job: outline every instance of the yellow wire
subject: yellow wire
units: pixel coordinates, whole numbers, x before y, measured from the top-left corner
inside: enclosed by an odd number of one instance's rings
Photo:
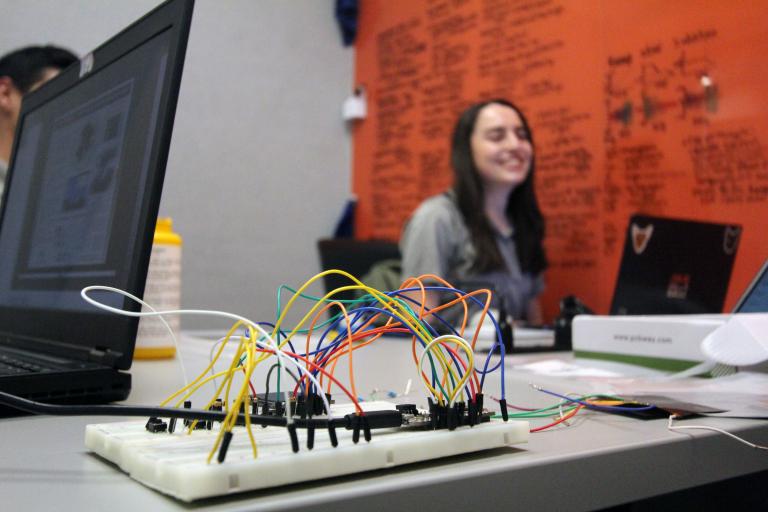
[[[332,269],[320,273],[306,281],[294,294],[286,305],[282,313],[276,322],[273,331],[273,336],[277,333],[282,322],[295,301],[299,298],[303,291],[315,281],[328,274],[339,274],[348,278],[357,284],[339,287],[329,292],[318,301],[312,307],[278,346],[282,347],[287,344],[322,304],[335,294],[343,291],[362,290],[370,294],[404,324],[413,328],[419,338],[427,345],[432,339],[431,335],[402,303],[380,291],[366,285],[350,274],[344,271],[336,269]],[[445,355],[440,351],[434,351],[435,356],[438,360],[445,376],[449,373],[456,379],[456,373],[451,369],[452,364],[447,361]],[[430,385],[422,373],[422,378],[429,389],[438,400],[442,402],[439,392]]]
[[[227,414],[221,424],[221,427],[215,440],[211,451],[206,461],[209,463],[219,446],[227,429],[226,430],[227,420],[232,416],[232,410],[229,406],[229,395],[233,374],[233,369],[239,368],[238,367],[239,360],[244,348],[243,337],[242,337],[235,356],[232,360],[227,376],[225,380],[226,386],[226,391],[224,403],[224,408]]]
[[[191,382],[164,400],[161,405],[165,405],[180,395],[184,396],[176,405],[177,407],[204,385],[215,378],[223,377],[223,381],[208,404],[209,409],[225,387],[224,407],[227,412],[207,460],[209,464],[220,445],[225,432],[231,432],[235,425],[240,409],[248,394],[250,380],[259,363],[271,357],[281,357],[273,352],[256,353],[257,343],[276,336],[295,302],[311,284],[329,274],[337,274],[347,278],[356,284],[339,287],[327,293],[316,302],[280,343],[274,346],[278,351],[293,338],[325,302],[335,295],[345,291],[361,290],[371,296],[405,326],[410,327],[414,333],[427,347],[421,361],[426,353],[431,353],[434,359],[432,365],[438,364],[442,374],[446,398],[450,404],[466,384],[474,368],[474,356],[471,346],[461,338],[453,337],[434,338],[422,324],[420,319],[405,303],[363,283],[347,272],[335,268],[317,274],[308,280],[293,294],[276,321],[271,335],[260,329],[263,334],[257,341],[255,327],[239,320],[230,328],[209,365]],[[208,376],[209,372],[220,358],[226,345],[238,328],[245,324],[250,337],[241,336],[235,355],[227,370]],[[442,344],[453,342],[467,353],[468,363],[467,369],[459,379],[453,359],[447,355],[447,348]],[[245,378],[230,407],[230,395],[235,373],[245,370]],[[253,434],[250,414],[245,414],[245,422],[254,457],[258,455],[257,443]],[[442,394],[431,386],[420,365],[418,369],[426,386],[439,402],[443,402]],[[245,366],[238,363],[245,352]],[[347,357],[352,357],[350,344],[346,353]]]
[[[171,395],[161,402],[159,406],[164,406],[180,394],[194,385],[209,372],[219,358],[231,336],[238,327],[244,323],[238,320],[229,330],[221,344],[216,354],[209,364],[194,380]]]
[[[366,285],[350,274],[344,271],[336,269],[331,269],[317,274],[302,285],[290,299],[276,322],[273,331],[273,337],[278,331],[292,305],[302,293],[306,289],[315,281],[328,274],[339,274],[352,280],[357,285],[352,285],[339,287],[329,292],[313,305],[312,307],[280,345],[281,347],[290,340],[322,304],[329,298],[342,291],[363,290],[371,295],[386,309],[393,313],[396,317],[419,333],[419,337],[426,342],[431,338],[429,332],[418,322],[413,320],[412,315],[402,303],[380,291]],[[389,304],[394,304],[394,307]]]
[[[445,377],[450,372],[456,379],[456,375],[450,370],[450,365],[446,359],[446,356],[439,350],[439,345],[432,345],[426,344],[431,348],[427,351],[433,353],[443,371],[443,382],[446,382]],[[418,370],[421,377],[427,387],[440,404],[442,403],[441,393],[430,384],[429,378],[419,367]],[[436,346],[438,347],[437,351],[435,351]]]
[[[474,355],[470,345],[462,338],[451,335],[446,335],[434,339],[425,347],[424,354],[421,356],[420,363],[423,363],[426,354],[433,351],[435,347],[440,348],[443,342],[448,342],[452,341],[461,346],[468,356],[468,366],[462,378],[458,380],[452,391],[448,397],[448,405],[450,405],[457,394],[471,376],[471,372],[474,367]],[[442,400],[437,396],[438,394],[431,386],[428,381],[424,383],[433,393],[442,405]],[[424,374],[421,368],[420,364],[418,370],[423,378]],[[434,355],[443,355],[439,352]]]
[[[245,424],[246,428],[252,448],[254,458],[258,458],[258,448],[252,431],[251,424],[250,415],[252,411],[248,410],[245,415]],[[250,383],[250,378],[256,366],[254,359],[255,353],[255,342],[250,344],[248,357],[248,361],[246,373],[246,386],[249,381]],[[253,396],[253,400],[257,399]]]
[[[241,337],[241,344],[240,348],[245,348],[246,354],[245,377],[243,382],[231,409],[230,408],[222,424],[216,444],[209,454],[207,461],[210,462],[218,447],[225,432],[231,432],[236,424],[242,405],[246,402],[246,397],[248,396],[249,384],[252,374],[256,366],[254,363],[255,355],[255,332],[251,325],[247,326],[249,334],[247,341],[245,337]],[[251,429],[250,414],[246,403],[245,419],[246,427],[254,456],[256,459],[258,451],[255,440]],[[229,379],[226,394],[228,402],[229,400],[229,393],[233,375]],[[233,360],[233,364],[240,359],[239,355]],[[238,352],[242,355],[242,349]]]

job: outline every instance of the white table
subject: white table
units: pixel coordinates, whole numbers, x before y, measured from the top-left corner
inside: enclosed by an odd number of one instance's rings
[[[270,510],[325,509],[357,511],[435,509],[445,510],[494,509],[577,511],[599,509],[751,474],[746,483],[768,476],[768,453],[752,450],[721,435],[709,432],[673,433],[666,429],[666,420],[640,420],[589,411],[574,418],[569,426],[531,435],[530,442],[517,447],[362,474],[215,499],[185,505],[142,486],[83,448],[84,425],[113,420],[105,417],[19,417],[0,419],[0,493],[3,511],[45,509],[131,511],[182,510],[193,507],[214,510]],[[414,371],[408,340],[386,339],[356,353],[354,362],[358,378],[358,392],[363,395],[374,388],[399,390]],[[155,404],[181,383],[181,375],[175,360],[135,362],[132,372],[135,387],[127,403]],[[750,438],[755,443],[768,444],[768,421],[715,418],[698,418],[694,422],[720,427]],[[509,403],[544,405],[552,400],[528,387],[529,376],[509,371],[506,377]],[[187,369],[202,369],[206,361],[201,343],[187,336],[182,341]],[[551,378],[547,385],[562,390],[569,382]],[[549,354],[536,356],[512,356],[517,361],[553,356]],[[765,495],[764,487],[754,490],[756,499]],[[487,385],[486,395],[496,394]]]

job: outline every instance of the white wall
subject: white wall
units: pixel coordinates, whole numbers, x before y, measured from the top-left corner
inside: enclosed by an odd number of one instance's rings
[[[197,0],[194,14],[160,212],[173,218],[175,228],[184,238],[183,303],[184,307],[225,309],[259,320],[273,320],[275,308],[274,292],[280,283],[299,284],[319,270],[315,245],[316,239],[330,235],[350,188],[350,138],[340,115],[341,104],[353,84],[353,49],[343,47],[333,12],[334,0]],[[83,55],[158,4],[159,0],[0,0],[0,54],[23,45],[49,42],[69,48]],[[209,320],[184,318],[185,328],[206,328],[223,325]]]

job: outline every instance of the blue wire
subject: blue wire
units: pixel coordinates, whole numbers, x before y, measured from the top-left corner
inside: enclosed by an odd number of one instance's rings
[[[495,328],[496,334],[496,342],[492,347],[486,359],[483,371],[477,371],[482,375],[480,383],[481,390],[484,386],[484,381],[486,374],[491,373],[501,367],[501,398],[504,399],[506,394],[505,389],[505,368],[503,363],[505,354],[505,349],[501,338],[500,329],[497,321],[492,313],[488,312],[488,315]],[[439,286],[425,286],[423,290],[430,291],[440,291],[463,295],[480,307],[484,307],[484,303],[474,296],[467,296],[465,291],[454,288]],[[407,296],[401,296],[406,292],[422,291],[421,287],[414,287],[387,292],[387,295],[391,296],[395,295],[420,305],[419,301]],[[489,370],[488,367],[491,356],[495,353],[497,346],[501,355],[501,359],[498,364]],[[456,330],[438,314],[432,313],[432,315],[440,319],[440,321],[450,329],[454,335],[458,334]]]
[[[354,328],[354,324],[367,313],[382,315],[398,320],[400,319],[392,312],[388,310],[370,305],[357,308],[351,311],[350,330],[354,333],[358,333],[362,325],[357,329]],[[308,353],[307,356],[321,354],[323,358],[327,352],[336,348],[343,343],[347,336],[347,332],[339,332],[334,340],[329,345],[324,348],[320,349],[320,345],[324,342],[327,333],[336,328],[339,322],[335,322],[322,336],[317,349],[313,352]],[[432,367],[432,384],[434,388],[438,379],[434,362],[431,354],[428,354]],[[448,352],[460,375],[462,375],[460,362],[455,354]],[[418,340],[424,348],[427,344],[421,339],[413,328],[408,325],[404,325]],[[429,329],[433,335],[437,335],[434,329],[427,323],[422,325]],[[463,391],[468,400],[470,396],[469,391],[464,386]],[[314,376],[318,374],[320,370],[312,370],[310,371]],[[372,303],[378,303],[377,300]]]
[[[483,371],[477,371],[482,375],[480,384],[481,390],[484,386],[484,380],[487,373],[491,373],[500,367],[501,369],[501,398],[505,400],[505,370],[504,363],[505,349],[501,337],[499,325],[492,313],[488,312],[488,316],[495,327],[496,335],[496,342],[487,356]],[[466,295],[466,292],[454,288],[434,286],[430,286],[423,289],[430,291],[442,291]],[[499,349],[501,359],[498,364],[489,370],[488,366],[491,357],[496,350],[497,346]],[[398,293],[414,291],[419,291],[422,289],[417,287],[415,288],[402,289],[392,293]],[[484,304],[474,296],[465,297],[474,302],[481,307],[484,307]],[[410,300],[418,304],[418,302],[408,298]]]
[[[358,318],[364,313],[369,312],[377,314],[381,314],[399,320],[399,319],[395,314],[388,310],[371,306],[367,307],[364,306],[353,310]],[[344,341],[347,335],[340,332],[334,341],[329,344],[323,351],[327,351],[335,348]],[[414,329],[408,325],[404,325],[413,335],[417,337],[418,340],[425,348],[426,344],[418,335]],[[436,379],[434,368],[433,369],[433,385]],[[317,350],[308,354],[315,355],[321,351]],[[428,354],[428,356],[435,367],[431,354]],[[451,355],[457,365],[459,364],[454,355]],[[313,373],[315,374],[320,370],[314,370]],[[361,332],[352,330],[353,333]]]
[[[468,371],[476,371],[481,375],[480,386],[482,391],[486,375],[501,368],[501,399],[505,398],[505,368],[503,362],[505,351],[501,337],[499,325],[493,314],[489,312],[488,315],[496,331],[496,340],[486,358],[482,371],[473,368]],[[307,357],[317,355],[321,358],[339,346],[346,337],[346,333],[339,332],[336,336],[327,346],[323,347],[329,334],[338,328],[344,316],[340,314],[322,323],[320,327],[328,326],[323,333],[315,350],[303,355]],[[350,331],[356,334],[360,332],[366,320],[377,313],[399,320],[392,312],[375,306],[379,301],[372,296],[372,300],[362,307],[355,308],[349,311],[350,321]],[[455,288],[440,286],[425,286],[423,290],[445,292],[461,295],[470,300],[480,307],[484,307],[484,303],[474,296],[466,296],[466,292]],[[421,291],[422,287],[415,287],[387,292],[387,296],[421,305],[418,301],[402,294],[409,292]],[[436,319],[454,335],[458,336],[457,330],[439,314],[431,313],[432,317]],[[499,363],[489,369],[491,356],[496,353],[497,349],[502,357]],[[420,324],[433,336],[437,335],[436,329],[427,321]],[[428,353],[432,367],[432,383],[435,387],[437,377],[434,362]],[[427,345],[409,325],[403,325],[420,341],[422,348]],[[283,290],[287,289],[295,294],[295,290],[283,285],[278,288],[278,302],[281,302],[280,297]],[[461,367],[455,355],[448,352],[458,370]],[[285,339],[286,335],[282,330],[278,334],[278,343],[281,336]],[[274,329],[274,325],[262,321],[259,325],[266,325]],[[319,300],[319,298],[299,294],[304,298]],[[364,302],[364,298],[353,301],[343,301],[357,303]],[[318,375],[319,370],[307,370],[314,375]],[[468,399],[469,393],[465,386],[463,390]],[[292,351],[298,354],[292,344],[289,342]],[[360,325],[356,326],[359,321]]]
[[[458,331],[447,321],[437,313],[432,313],[427,309],[426,311],[439,321],[448,329],[450,334],[458,337],[459,335]],[[420,305],[422,304],[411,297],[402,295],[403,292],[408,291],[420,290],[420,288],[414,289],[406,289],[389,292],[387,294],[391,296],[396,296],[414,303],[415,304]],[[434,327],[428,322],[423,324],[429,331],[431,335],[435,336],[439,335]],[[425,290],[433,290],[437,289],[442,290],[451,290],[450,288],[440,287],[425,287]],[[466,387],[463,387],[466,399],[469,401],[471,397]],[[450,355],[457,367],[460,368],[460,366],[454,355],[449,352]],[[436,381],[436,374],[433,368],[433,375],[432,386],[435,387]],[[479,387],[482,389],[484,377],[484,374]],[[488,362],[488,357],[486,360],[486,369]],[[470,370],[475,372],[475,367]],[[502,388],[502,398],[504,392]],[[469,298],[475,299],[473,296]],[[425,345],[422,341],[422,345],[425,346]]]
[[[486,358],[483,371],[473,369],[482,375],[480,383],[481,390],[484,385],[484,381],[486,374],[491,373],[500,367],[501,369],[501,397],[505,399],[505,369],[503,363],[505,352],[498,323],[492,313],[488,312],[488,315],[494,325],[496,333],[496,341],[491,350]],[[439,291],[459,294],[470,300],[480,307],[484,307],[484,303],[474,296],[467,296],[465,291],[454,288],[439,286],[425,286],[423,290],[430,291]],[[418,305],[422,305],[416,300],[403,294],[407,292],[422,291],[420,287],[409,288],[392,291],[385,294],[391,297],[399,297]],[[488,367],[491,357],[496,351],[497,346],[502,357],[498,364],[489,370]],[[459,334],[450,324],[437,313],[430,313],[451,331],[452,334],[457,335]],[[434,336],[437,334],[428,322],[426,325]]]
[[[575,399],[535,386],[534,389],[553,396],[560,398],[569,402],[580,404],[591,409],[607,411],[627,411],[634,412],[651,410],[657,407],[653,405],[649,405],[641,407],[606,406],[595,405],[578,399]]]

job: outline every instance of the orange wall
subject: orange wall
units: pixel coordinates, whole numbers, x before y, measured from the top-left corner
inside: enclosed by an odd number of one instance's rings
[[[565,0],[433,0],[417,1],[367,0],[362,2],[356,51],[356,82],[366,88],[369,117],[354,128],[354,191],[359,198],[356,237],[398,239],[402,224],[422,199],[445,189],[452,182],[448,160],[450,132],[460,110],[482,98],[505,97],[521,106],[530,121],[536,145],[536,187],[547,222],[546,246],[551,263],[543,302],[548,319],[555,314],[559,297],[573,292],[600,313],[608,312],[628,218],[634,212],[742,225],[744,229],[725,306],[729,310],[768,254],[765,238],[768,228],[768,39],[764,35],[768,20],[768,3],[751,1]],[[712,85],[701,85],[705,75]]]

